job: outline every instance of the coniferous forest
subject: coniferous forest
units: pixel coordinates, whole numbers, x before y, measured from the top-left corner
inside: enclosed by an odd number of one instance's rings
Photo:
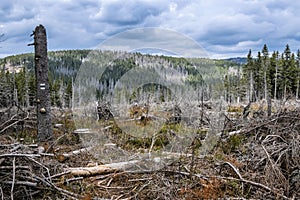
[[[265,44],[260,52],[252,52],[250,49],[246,58],[239,62],[227,60],[208,60],[212,64],[208,67],[203,64],[203,60],[195,58],[191,59],[162,56],[143,55],[136,52],[131,61],[120,60],[115,64],[115,68],[107,74],[108,77],[101,77],[107,81],[105,90],[114,86],[117,80],[109,80],[109,75],[118,80],[127,71],[143,62],[144,58],[147,62],[157,62],[157,64],[162,62],[170,67],[180,68],[182,75],[189,74],[190,81],[196,80],[196,73],[201,76],[211,76],[211,74],[216,74],[213,80],[209,80],[216,83],[221,91],[215,91],[219,96],[224,96],[227,102],[231,103],[242,102],[254,102],[269,98],[279,100],[290,98],[299,99],[299,83],[300,53],[299,49],[296,53],[291,52],[289,45],[286,46],[283,52],[275,51],[269,52],[267,45]],[[34,54],[22,54],[4,58],[0,60],[1,66],[1,94],[0,107],[6,107],[13,101],[23,106],[33,106],[35,95]],[[67,108],[71,108],[72,86],[72,81],[74,82],[77,72],[82,64],[82,62],[88,55],[91,50],[68,50],[66,51],[49,52],[48,58],[49,62],[50,78],[51,102],[52,106]],[[106,56],[111,58],[118,56],[118,52],[104,52]],[[215,95],[211,90],[208,97]]]
[[[36,96],[37,86],[35,71],[35,55],[30,53],[11,56],[0,59],[0,162],[0,195],[4,200],[13,197],[23,199],[209,199],[225,198],[246,199],[300,199],[300,139],[299,128],[300,50],[292,52],[288,44],[281,50],[270,51],[266,43],[259,52],[250,50],[244,58],[220,59],[198,58],[187,58],[129,52],[97,50],[69,50],[48,52],[49,82],[53,136],[49,141],[37,142],[37,105],[39,101]],[[125,75],[135,70],[139,73],[130,77]],[[144,85],[138,85],[149,79],[154,81]],[[94,66],[105,66],[98,71]],[[171,80],[175,85],[169,84],[165,80]],[[156,79],[159,74],[163,79]]]

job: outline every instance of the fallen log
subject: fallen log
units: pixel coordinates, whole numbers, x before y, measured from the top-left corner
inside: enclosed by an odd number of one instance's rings
[[[144,158],[145,159],[127,161],[100,165],[89,167],[82,167],[70,168],[66,169],[67,172],[71,174],[77,176],[91,176],[110,173],[124,171],[126,171],[126,169],[130,169],[132,167],[137,166],[146,162],[152,162],[158,164],[162,162],[162,159],[167,159],[178,158],[184,155],[179,153],[166,152],[162,152],[162,157]],[[184,156],[193,156],[190,154],[188,154]],[[145,154],[144,156],[149,156],[149,154]]]
[[[124,171],[125,168],[131,166],[141,161],[139,160],[132,160],[134,161],[123,162],[107,164],[94,166],[92,167],[82,167],[72,168],[68,168],[69,173],[76,176],[91,176],[109,173],[116,172]]]
[[[102,174],[115,172],[116,170],[116,169],[103,165],[97,165],[99,166],[89,167],[85,167],[71,168],[67,169],[70,170],[70,174],[74,175],[75,176],[90,176]]]

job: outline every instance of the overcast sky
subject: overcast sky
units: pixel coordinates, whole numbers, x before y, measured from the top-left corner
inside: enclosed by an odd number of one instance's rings
[[[293,52],[300,48],[300,1],[284,0],[179,0],[175,1],[157,0],[132,1],[128,0],[50,0],[0,0],[0,33],[5,34],[0,45],[0,57],[20,53],[33,52],[33,47],[26,45],[33,42],[30,35],[37,25],[42,24],[46,27],[48,39],[48,50],[83,49],[92,48],[115,35],[132,29],[150,27],[175,31],[195,41],[207,51],[209,56],[213,58],[220,58],[246,56],[249,49],[256,52],[262,49],[264,43],[268,44],[269,51],[278,50],[282,52],[288,42]],[[178,44],[184,46],[182,40],[177,40]],[[158,39],[163,37],[158,34]]]

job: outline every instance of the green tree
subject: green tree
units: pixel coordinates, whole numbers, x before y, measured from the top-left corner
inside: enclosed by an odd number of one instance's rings
[[[261,52],[258,52],[257,58],[254,62],[254,68],[253,72],[254,86],[255,100],[260,100],[262,96],[263,90],[262,92],[263,83],[263,79],[262,65],[262,61]]]
[[[26,77],[25,72],[26,74],[24,67],[20,72],[15,74],[15,83],[18,99],[18,104],[24,106],[26,106]]]
[[[289,75],[288,72],[289,64],[290,66],[291,52],[289,46],[290,45],[286,45],[286,48],[283,54],[282,59],[282,78],[283,94],[283,99],[286,99],[288,87],[288,78],[289,80],[288,75]]]
[[[254,82],[253,77],[254,67],[254,63],[252,55],[252,53],[251,49],[250,49],[247,56],[247,62],[244,66],[243,70],[245,79],[246,79],[247,85],[247,92],[248,100],[252,102],[253,100],[254,102],[254,97],[253,93],[254,89]]]
[[[55,80],[52,82],[50,82],[50,91],[51,91],[50,95],[51,101],[51,105],[54,106],[62,107],[61,96],[60,94],[61,82],[60,80]]]
[[[68,81],[65,92],[64,97],[65,103],[65,107],[70,108],[71,108],[72,100],[72,89],[73,79],[72,79]]]
[[[27,80],[28,78],[28,89],[29,105],[32,106],[33,106],[35,102],[36,96],[36,81],[35,74],[31,72],[32,73],[28,73]]]
[[[262,64],[263,75],[264,91],[264,99],[267,99],[269,94],[270,82],[270,61],[268,49],[266,44],[264,44],[262,51],[262,60],[261,64]]]
[[[297,75],[296,71],[297,71],[296,65],[295,58],[294,54],[292,54],[288,44],[287,44],[283,54],[282,53],[282,58],[280,70],[280,88],[282,92],[282,98],[285,99],[287,98],[287,94],[290,93],[290,94],[294,93],[296,84]]]
[[[5,71],[3,68],[0,72],[0,107],[7,107],[12,104],[13,98],[13,90],[11,74],[8,73],[10,72],[5,72]]]

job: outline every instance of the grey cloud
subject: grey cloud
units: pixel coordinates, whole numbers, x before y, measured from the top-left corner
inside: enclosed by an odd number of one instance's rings
[[[49,50],[64,49],[75,49],[94,47],[102,41],[114,35],[134,28],[155,27],[165,28],[177,31],[194,39],[206,49],[216,56],[242,54],[251,48],[261,50],[260,45],[266,43],[272,48],[283,48],[289,41],[291,48],[298,48],[300,37],[300,28],[298,24],[300,17],[298,13],[300,9],[300,2],[287,0],[267,0],[263,1],[251,0],[237,0],[227,1],[211,0],[187,1],[175,0],[171,2],[162,0],[117,1],[103,0],[61,0],[53,2],[52,0],[29,0],[25,1],[17,0],[0,2],[0,33],[5,33],[6,41],[1,43],[0,54],[12,54],[30,51],[24,44],[30,42],[29,33],[39,24],[45,25],[48,35]],[[138,36],[133,34],[130,39],[128,34],[127,40],[132,41],[140,39],[149,42],[152,38],[133,38]],[[182,45],[181,41],[171,41]],[[171,46],[165,43],[166,49]]]
[[[98,47],[99,49],[110,50],[137,51],[135,50],[140,49],[151,49],[152,51],[156,49],[160,52],[165,51],[179,56],[192,57],[207,57],[207,53],[197,42],[186,36],[178,32],[167,29],[157,28],[143,28],[141,29],[135,29],[123,32],[112,37],[102,43]]]
[[[135,25],[143,22],[147,17],[152,16],[156,16],[160,14],[165,8],[164,8],[163,4],[155,4],[158,2],[152,2],[152,3],[144,1],[114,1],[110,2],[106,2],[102,4],[100,10],[94,15],[94,19],[113,24],[120,25]]]
[[[6,3],[1,3],[0,8],[0,14],[1,20],[2,22],[6,22],[17,21],[25,19],[29,19],[33,17],[34,17],[36,11],[34,7],[33,7],[29,0],[28,3],[22,3],[18,1],[6,1]]]

